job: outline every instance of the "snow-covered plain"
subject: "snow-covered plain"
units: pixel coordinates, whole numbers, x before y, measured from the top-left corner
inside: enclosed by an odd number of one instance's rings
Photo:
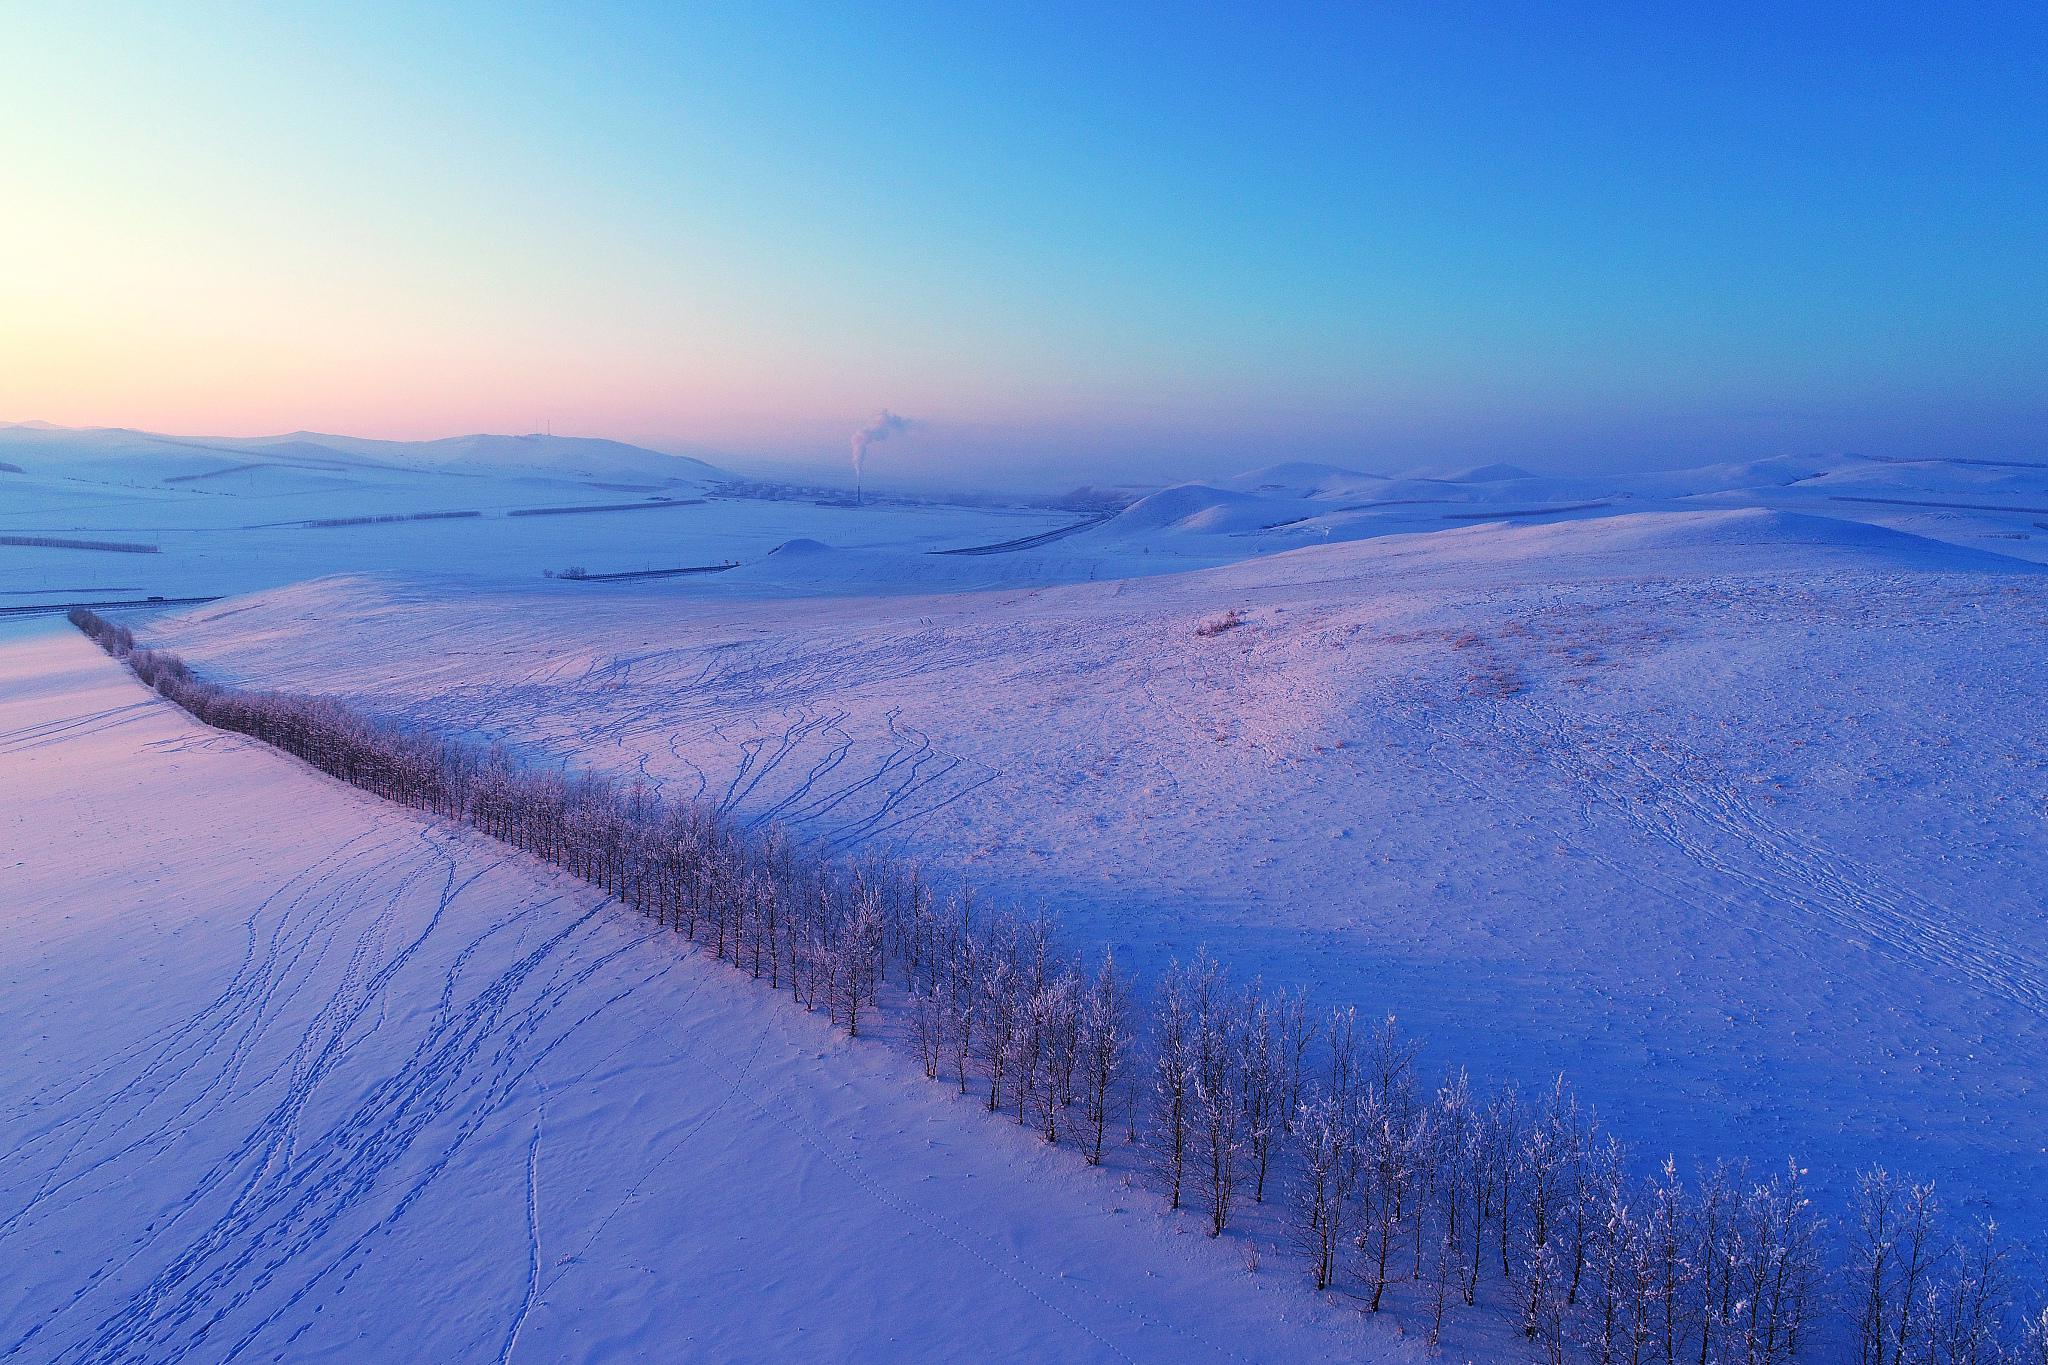
[[[1073,515],[1026,508],[935,508],[893,500],[854,509],[843,498],[735,496],[725,476],[701,463],[607,443],[544,437],[498,437],[413,445],[296,435],[265,446],[154,437],[144,433],[1,428],[0,467],[0,603],[127,595],[212,596],[296,582],[318,574],[428,568],[446,574],[521,581],[577,567],[594,574],[707,566],[757,557],[799,532],[841,544],[933,547],[994,542],[1072,523]],[[7,537],[154,545],[154,555],[12,545]]]
[[[1075,936],[1150,968],[1205,944],[1237,969],[1400,1016],[1438,1062],[1535,1083],[1563,1069],[1643,1158],[1799,1157],[1828,1194],[1872,1160],[1939,1180],[1949,1200],[2037,1242],[2048,1233],[2048,1025],[2048,749],[2039,740],[2048,609],[2048,469],[1967,462],[1803,459],[1611,478],[1542,478],[1504,467],[1396,478],[1297,464],[1160,492],[1099,523],[1044,510],[837,505],[739,496],[702,468],[560,473],[512,462],[337,471],[319,489],[278,488],[263,468],[165,484],[158,449],[80,460],[108,439],[1,434],[0,531],[161,542],[159,556],[0,546],[0,602],[59,601],[67,590],[246,595],[132,623],[222,680],[344,694],[368,709],[504,741],[538,757],[631,775],[832,844],[918,856],[947,880],[1061,912]],[[546,580],[542,569],[629,570],[727,561],[728,573],[614,582]],[[631,501],[630,481],[683,506],[512,519],[509,507]],[[479,518],[304,529],[260,522],[481,509]],[[838,1072],[792,1059],[785,1084],[833,1087]],[[605,1104],[660,1108],[638,1084]],[[1037,539],[993,554],[933,553]]]

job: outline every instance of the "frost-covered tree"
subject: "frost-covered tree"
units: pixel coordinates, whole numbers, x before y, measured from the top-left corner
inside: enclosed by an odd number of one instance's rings
[[[1246,1022],[1241,1007],[1231,999],[1226,975],[1203,951],[1187,974],[1187,991],[1192,1010],[1189,1100],[1192,1141],[1200,1175],[1202,1204],[1210,1219],[1210,1236],[1220,1235],[1228,1222],[1250,1147],[1245,1085],[1242,1076]]]
[[[911,1038],[926,1079],[938,1079],[941,1074],[947,1039],[947,1002],[940,986],[928,985],[914,994],[911,1003]]]
[[[1118,969],[1113,952],[1107,952],[1082,1001],[1078,1020],[1084,1114],[1090,1133],[1088,1164],[1099,1165],[1103,1157],[1104,1134],[1115,1095],[1127,1069],[1133,1044],[1131,986]]]
[[[1327,1094],[1340,1104],[1349,1102],[1356,1087],[1360,1065],[1356,1008],[1347,1006],[1332,1008],[1324,1026],[1327,1060]]]
[[[1072,973],[1062,970],[1048,979],[1025,1004],[1023,1025],[1017,1033],[1024,1041],[1020,1050],[1026,1057],[1018,1066],[1018,1087],[1047,1143],[1058,1142],[1060,1118],[1070,1099],[1076,1047],[1079,1001],[1076,983]]]
[[[1496,1238],[1501,1278],[1506,1281],[1512,1277],[1510,1251],[1520,1224],[1517,1213],[1521,1190],[1520,1159],[1526,1124],[1519,1091],[1511,1084],[1496,1094],[1487,1106],[1480,1127],[1480,1148],[1474,1158],[1483,1168],[1474,1178],[1488,1180],[1494,1189]],[[1473,1302],[1480,1257],[1476,1256],[1468,1274],[1467,1303]]]
[[[1387,1093],[1370,1084],[1359,1097],[1356,1120],[1360,1155],[1360,1221],[1355,1240],[1361,1255],[1358,1274],[1366,1289],[1368,1311],[1379,1312],[1392,1275],[1394,1248],[1400,1236],[1417,1172],[1417,1142],[1412,1103],[1403,1092]]]
[[[1939,1210],[1932,1185],[1901,1181],[1879,1166],[1860,1175],[1852,1204],[1852,1248],[1847,1270],[1856,1287],[1859,1305],[1856,1323],[1856,1365],[1904,1365],[1918,1324],[1916,1313],[1935,1258],[1935,1225]]]
[[[1631,1193],[1616,1144],[1607,1143],[1591,1159],[1584,1197],[1587,1210],[1582,1246],[1584,1302],[1581,1317],[1583,1348],[1594,1365],[1633,1365],[1644,1357],[1656,1320],[1657,1281],[1648,1225],[1631,1203]]]
[[[1300,1169],[1293,1188],[1292,1223],[1295,1240],[1309,1262],[1314,1289],[1321,1292],[1333,1283],[1337,1268],[1337,1254],[1346,1231],[1346,1218],[1359,1177],[1357,1117],[1351,1106],[1310,1085],[1289,1127]]]
[[[1286,1001],[1284,993],[1271,1002],[1264,997],[1260,983],[1254,982],[1247,990],[1239,1007],[1235,1069],[1241,1094],[1239,1104],[1243,1114],[1246,1142],[1252,1169],[1254,1202],[1263,1203],[1267,1178],[1276,1140],[1285,1129],[1288,1065],[1285,1053],[1283,1011]]]
[[[1194,1039],[1197,1026],[1188,970],[1176,961],[1165,971],[1154,1003],[1151,1043],[1152,1099],[1151,1149],[1159,1174],[1167,1187],[1169,1208],[1180,1208],[1189,1142],[1192,1091],[1194,1087]]]
[[[1949,1257],[1951,1270],[1927,1286],[1918,1359],[1928,1365],[2002,1365],[2006,1358],[2007,1320],[2010,1314],[2009,1250],[1999,1238],[1996,1224],[1986,1222],[1971,1239],[1958,1244]]]
[[[1820,1278],[1819,1223],[1804,1189],[1805,1171],[1789,1161],[1784,1173],[1752,1186],[1737,1207],[1731,1242],[1734,1281],[1739,1300],[1733,1322],[1745,1365],[1772,1365],[1796,1359],[1807,1336]]]
[[[2015,1358],[2019,1365],[2048,1365],[2048,1306],[2044,1306],[2026,1318],[2021,1325]]]
[[[1533,1247],[1528,1257],[1523,1313],[1523,1332],[1537,1347],[1547,1365],[1563,1365],[1566,1356],[1568,1319],[1565,1301],[1565,1277],[1558,1260],[1555,1242],[1547,1242]]]
[[[1525,1321],[1533,1322],[1540,1306],[1534,1301],[1539,1292],[1555,1290],[1568,1301],[1575,1271],[1570,1249],[1556,1246],[1560,1213],[1570,1213],[1569,1196],[1577,1189],[1579,1163],[1582,1157],[1576,1102],[1559,1076],[1526,1131],[1516,1163],[1529,1254],[1527,1260],[1528,1298]]]
[[[999,949],[986,953],[976,990],[976,1011],[978,1018],[978,1051],[983,1075],[988,1085],[987,1107],[993,1112],[1001,1108],[1004,1100],[1004,1083],[1014,1059],[1019,983],[1018,972],[1008,952]]]
[[[1271,1008],[1280,1062],[1284,1072],[1284,1090],[1279,1103],[1280,1121],[1278,1127],[1284,1133],[1292,1116],[1299,1108],[1307,1075],[1308,1058],[1320,1034],[1319,1022],[1310,1012],[1306,990],[1297,988],[1274,993]]]
[[[1699,1275],[1690,1238],[1692,1207],[1674,1159],[1667,1157],[1646,1193],[1642,1237],[1649,1278],[1651,1325],[1649,1357],[1676,1365],[1693,1333],[1698,1311],[1697,1295]]]

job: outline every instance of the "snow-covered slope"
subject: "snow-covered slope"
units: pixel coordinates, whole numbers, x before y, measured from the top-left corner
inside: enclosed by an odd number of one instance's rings
[[[1121,1183],[914,1078],[885,1048],[850,1043],[570,882],[479,838],[364,797],[256,745],[195,726],[68,630],[0,644],[0,826],[8,853],[0,973],[0,1357],[35,1361],[264,1359],[378,1361],[1412,1358],[1392,1336],[1306,1298],[1290,1275],[1258,1275]]]
[[[256,683],[336,690],[390,711],[651,780],[753,817],[782,819],[841,848],[899,848],[996,894],[1059,907],[1083,937],[1150,967],[1206,944],[1240,968],[1402,1016],[1441,1062],[1534,1081],[1567,1069],[1620,1132],[1686,1158],[1799,1156],[1825,1182],[1877,1159],[1940,1179],[2027,1236],[2048,1229],[2047,1096],[2031,1079],[2048,1026],[2048,938],[2038,888],[2048,881],[2048,762],[2030,741],[2048,694],[2038,662],[2048,574],[2007,556],[1860,523],[1756,508],[1603,515],[1539,525],[1476,521],[1142,579],[915,594],[903,564],[797,546],[784,553],[831,590],[729,576],[608,596],[489,592],[455,603],[363,578],[322,582],[165,621],[160,632],[210,669]],[[1235,608],[1245,624],[1206,637],[1197,629]]]
[[[134,623],[225,679],[345,694],[367,707],[700,796],[748,820],[781,820],[833,848],[906,852],[945,880],[1062,912],[1076,936],[1146,970],[1205,944],[1242,971],[1399,1016],[1439,1064],[1537,1083],[1566,1070],[1641,1157],[1801,1159],[1833,1204],[1846,1175],[1874,1161],[1940,1181],[1948,1202],[2034,1241],[2048,1235],[2048,1102],[2037,1060],[2048,1039],[2048,763],[2035,739],[2048,698],[2048,469],[2019,463],[1803,457],[1614,476],[1547,476],[1504,467],[1398,476],[1293,464],[1158,492],[1116,515],[775,500],[682,483],[659,495],[552,468],[388,465],[374,448],[293,449],[240,470],[201,450],[193,472],[84,479],[33,464],[0,478],[0,533],[159,544],[159,555],[0,544],[0,606],[71,593],[253,593]],[[90,887],[161,884],[166,901],[257,907],[282,883],[318,909],[293,976],[245,1026],[270,1040],[232,1072],[181,1069],[165,1103],[208,1140],[262,1128],[319,1017],[284,1002],[357,1000],[355,899],[390,926],[432,922],[447,866],[482,867],[461,837],[418,827],[329,878],[319,819],[281,831],[262,817],[309,799],[202,767],[239,745],[143,728],[142,717],[73,682],[88,705],[70,731],[23,729],[0,799],[39,830],[76,805],[66,842],[29,850],[28,962],[106,902],[134,920],[149,903],[69,900],[60,873],[111,847],[130,859]],[[630,993],[588,1027],[617,1041],[691,1030],[738,1049],[772,1037],[782,1062],[739,1070],[681,1053],[653,1069],[598,1061],[506,1102],[505,1130],[465,1146],[432,1188],[518,1194],[484,1221],[524,1265],[528,1160],[612,1174],[561,1128],[570,1076],[624,1078],[582,1110],[649,1151],[700,1119],[686,1146],[738,1159],[763,1138],[728,1122],[755,1093],[793,1094],[829,1038]],[[770,1287],[771,1339],[874,1354],[881,1338],[812,1337],[864,1294],[905,1324],[911,1307],[853,1275],[817,1289],[818,1259],[777,1260],[746,1220],[759,1201],[672,1175],[672,1204],[628,1199],[625,1242],[481,1293],[485,1355],[534,1285],[524,1343],[577,1298],[631,1317],[629,1284],[680,1255],[717,1283],[719,1257]],[[74,1183],[31,1161],[17,1205],[41,1210],[19,1311],[91,1328],[208,1290],[150,1288],[190,1264],[234,1287],[250,1270],[91,1191],[90,1159]],[[0,1017],[0,1037],[45,1038],[4,1065],[113,1076],[226,989],[197,964],[244,949],[183,922],[119,956],[34,968],[72,993],[44,1013]],[[970,1195],[918,1155],[955,1146],[889,1073],[790,1105],[859,1137],[875,1164],[835,1165],[779,1137],[761,1149],[853,1228],[874,1229],[823,1187],[857,1171],[884,1202],[930,1212],[1048,1200],[977,1174]],[[20,1084],[102,1156],[163,1126],[154,1071],[131,1092]],[[534,925],[563,907],[512,868],[491,869],[438,923]],[[300,1111],[289,1151],[324,1170],[346,1097],[403,1068],[368,1040],[342,1055],[369,1068]],[[75,1311],[53,1263],[62,1228],[103,1217],[121,1252]],[[173,813],[75,786],[102,765],[145,794],[202,779],[228,794]],[[1046,1319],[1040,1349],[1073,1354],[1069,1300],[1018,1271],[1017,1312]],[[399,986],[377,1029],[435,1025],[445,969]],[[748,1354],[742,1323],[718,1316],[676,1350]],[[1174,1266],[1218,1312],[1250,1312],[1218,1274]],[[721,572],[595,581],[540,577],[573,566],[597,572],[720,567]],[[678,1206],[704,1226],[749,1240],[675,1249]],[[896,1340],[951,1355],[973,1341],[958,1323]],[[440,1253],[387,1229],[401,1272]],[[1070,1266],[1078,1281],[1123,1296],[1116,1273]],[[163,977],[167,1010],[118,989]],[[35,1161],[56,1162],[75,1139],[41,1138]],[[171,1161],[174,1195],[204,1173]]]
[[[1264,530],[1277,521],[1295,520],[1318,509],[1309,500],[1238,492],[1197,484],[1184,484],[1144,497],[1109,520],[1097,534],[1108,539],[1161,531],[1175,531],[1200,534],[1222,534]]]

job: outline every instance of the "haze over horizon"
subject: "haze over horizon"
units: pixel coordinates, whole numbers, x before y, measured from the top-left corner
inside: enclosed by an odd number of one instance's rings
[[[591,16],[506,15],[467,3],[422,13],[135,5],[10,12],[0,28],[21,60],[0,101],[0,139],[20,194],[0,231],[0,417],[233,437],[310,429],[403,440],[548,428],[703,456],[846,471],[848,436],[884,408],[919,420],[875,454],[873,477],[1014,484],[1198,477],[1294,458],[1382,469],[1508,461],[1541,469],[1656,467],[1818,450],[2040,459],[2048,343],[2047,192],[2038,171],[2048,112],[2034,61],[2048,24],[2034,7],[1687,15],[1612,7],[1542,17],[1485,9],[1296,14],[1283,24],[1155,7],[991,13],[906,4],[841,16],[776,5],[721,13],[629,7]]]

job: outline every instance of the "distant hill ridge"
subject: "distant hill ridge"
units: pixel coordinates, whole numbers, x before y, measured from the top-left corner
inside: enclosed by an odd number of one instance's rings
[[[428,441],[408,442],[300,431],[265,437],[176,436],[122,428],[64,428],[44,422],[0,423],[0,456],[32,467],[39,463],[69,468],[118,465],[128,477],[149,476],[152,461],[166,465],[159,477],[190,478],[254,463],[371,467],[455,472],[505,470],[645,479],[702,481],[727,477],[718,467],[688,456],[672,455],[604,438],[545,435],[472,434]]]

